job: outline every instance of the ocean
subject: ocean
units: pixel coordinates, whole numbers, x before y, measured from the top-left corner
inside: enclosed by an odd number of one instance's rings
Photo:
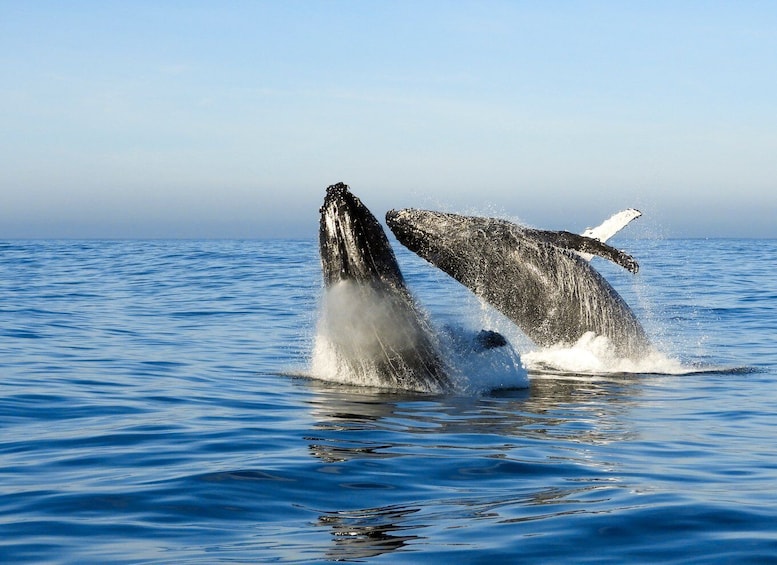
[[[434,324],[500,330],[519,352],[529,375],[529,388],[491,387],[488,366],[470,368],[470,382],[490,383],[436,396],[381,390],[311,379],[322,287],[316,240],[196,241],[0,241],[0,563],[320,563],[332,561],[383,563],[777,563],[777,240],[618,239],[614,244],[636,256],[642,268],[636,276],[596,258],[595,265],[637,313],[658,353],[640,366],[624,365],[583,342],[567,349],[537,350],[517,329],[454,281],[396,244],[395,248],[408,285]]]

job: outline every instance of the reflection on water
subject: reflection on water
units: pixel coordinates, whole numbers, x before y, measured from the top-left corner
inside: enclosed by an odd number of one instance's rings
[[[410,541],[424,539],[416,534],[402,535],[405,531],[426,527],[418,524],[403,525],[407,518],[420,511],[418,507],[387,506],[388,507],[329,512],[321,515],[317,525],[331,528],[333,539],[333,547],[325,553],[328,560],[355,560],[373,557],[402,548]]]
[[[306,439],[311,456],[327,465],[319,471],[340,476],[339,487],[347,494],[331,498],[341,506],[318,510],[317,526],[329,528],[333,546],[326,551],[326,559],[347,560],[363,559],[410,546],[428,537],[429,524],[454,522],[469,530],[488,523],[511,527],[556,516],[601,512],[624,486],[617,462],[610,461],[598,447],[639,437],[637,431],[629,427],[627,415],[641,394],[639,377],[578,378],[555,376],[536,376],[530,390],[501,391],[479,397],[396,394],[307,380],[307,385],[314,393],[308,400],[313,421]],[[363,505],[365,499],[389,501],[384,505]],[[357,482],[365,470],[369,470],[370,483]],[[397,504],[392,493],[401,489],[403,504]]]
[[[364,446],[359,444],[351,446],[344,442],[343,445],[328,445],[324,443],[311,443],[309,447],[311,454],[320,459],[328,463],[342,462],[352,458],[357,455],[363,458],[371,457],[382,458],[392,457],[392,455],[381,451],[391,448],[392,444],[377,444],[373,446]],[[313,442],[318,441],[325,442],[325,439],[312,436],[305,439]]]
[[[307,384],[316,394],[308,400],[315,423],[309,440],[317,442],[310,450],[319,457],[327,447],[318,442],[327,442],[337,454],[331,461],[343,461],[351,457],[374,456],[376,452],[392,446],[375,440],[374,434],[365,437],[364,431],[400,433],[411,435],[491,434],[519,439],[541,439],[549,437],[593,444],[624,440],[634,436],[635,431],[627,426],[622,416],[639,402],[640,387],[639,376],[581,379],[542,376],[533,378],[530,390],[497,391],[488,395],[471,397],[394,394],[311,381]],[[358,440],[346,439],[358,434]]]

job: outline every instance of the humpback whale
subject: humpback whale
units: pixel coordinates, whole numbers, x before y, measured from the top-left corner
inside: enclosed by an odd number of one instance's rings
[[[348,382],[378,383],[388,388],[427,392],[439,392],[450,388],[450,381],[431,327],[420,311],[407,288],[393,251],[382,226],[360,199],[352,194],[346,184],[339,183],[328,187],[323,205],[320,210],[319,248],[323,278],[326,290],[321,325],[316,348],[324,347],[333,359],[335,374],[348,376]]]
[[[474,331],[455,326],[446,326],[435,332],[409,291],[382,226],[362,202],[342,182],[329,187],[320,213],[319,248],[325,292],[313,356],[316,377],[346,383],[422,392],[442,392],[454,389],[466,391],[499,388],[523,388],[528,386],[528,375],[518,354],[500,333],[489,330]]]
[[[610,260],[636,274],[639,265],[631,256],[596,239],[563,231],[549,231],[527,228],[504,220],[415,209],[389,210],[386,216],[387,225],[403,245],[459,281],[518,325],[529,338],[541,346],[572,345],[588,331],[609,338],[616,354],[622,357],[639,358],[646,354],[649,347],[648,339],[642,327],[626,303],[608,282],[589,263],[583,255],[597,255]]]

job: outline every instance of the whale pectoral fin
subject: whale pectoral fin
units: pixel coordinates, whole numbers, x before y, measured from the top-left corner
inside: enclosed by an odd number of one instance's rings
[[[643,214],[638,210],[631,208],[616,213],[601,224],[594,228],[588,228],[583,232],[583,236],[598,240],[604,243],[629,224],[633,220],[641,216]]]
[[[639,269],[637,261],[631,256],[619,250],[596,239],[575,234],[565,231],[544,231],[540,232],[543,238],[550,243],[556,246],[574,251],[582,255],[595,255],[609,260],[619,265],[633,273],[637,273]]]
[[[616,213],[595,228],[589,228],[584,231],[582,236],[591,238],[600,241],[604,243],[629,224],[633,220],[641,216],[643,214],[638,210],[631,208]],[[578,253],[589,262],[593,258],[593,254],[581,252]]]

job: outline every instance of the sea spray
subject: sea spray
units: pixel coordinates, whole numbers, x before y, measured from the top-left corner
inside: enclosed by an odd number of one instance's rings
[[[439,332],[440,346],[447,363],[457,392],[461,394],[480,394],[495,390],[528,388],[530,383],[528,373],[520,355],[513,345],[500,334],[495,334],[503,340],[501,345],[489,347],[482,340],[483,334],[494,334],[494,332],[472,330],[461,326],[447,326]]]
[[[386,374],[407,374],[415,369],[405,364],[410,352],[433,337],[431,342],[450,381],[450,391],[459,394],[476,394],[497,389],[529,387],[528,375],[517,351],[508,343],[496,345],[487,343],[482,339],[484,332],[453,326],[447,326],[437,331],[424,317],[422,327],[408,319],[406,306],[397,297],[374,286],[343,281],[325,290],[322,298],[316,335],[311,360],[311,376],[323,380],[364,387],[409,389],[398,381],[393,388],[387,385]],[[413,389],[423,392],[441,392],[442,388],[420,387]]]
[[[430,374],[436,377],[438,358],[437,349],[425,320],[418,317],[416,310],[408,306],[407,297],[372,284],[343,280],[327,288],[323,296],[312,359],[311,372],[316,378],[355,385],[432,392],[440,392],[443,387],[433,379],[423,378]]]

